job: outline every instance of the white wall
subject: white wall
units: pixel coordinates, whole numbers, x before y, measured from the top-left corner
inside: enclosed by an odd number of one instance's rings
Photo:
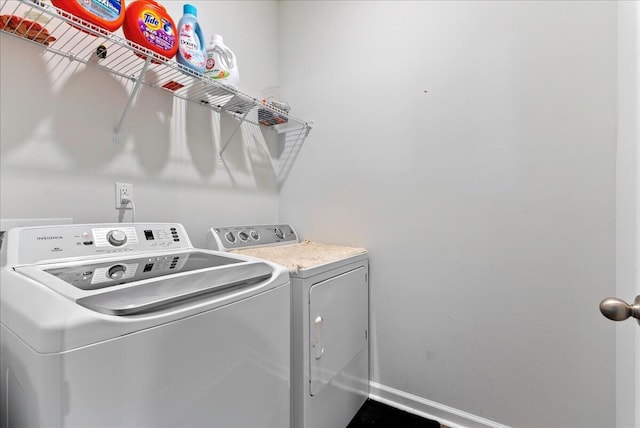
[[[280,4],[282,92],[299,115],[316,122],[281,192],[281,220],[293,223],[306,238],[369,248],[371,257],[372,382],[378,395],[460,424],[503,424],[522,427],[612,427],[615,420],[614,325],[599,314],[598,301],[615,292],[616,30],[616,2],[487,2],[288,1]]]
[[[226,165],[218,162],[221,135],[228,136],[235,120],[223,119],[196,104],[175,100],[165,92],[143,87],[136,104],[125,120],[121,134],[121,144],[112,144],[113,130],[123,111],[133,84],[108,75],[93,67],[43,54],[42,49],[2,33],[0,37],[1,163],[0,192],[0,218],[72,217],[76,223],[118,221],[119,213],[115,210],[114,185],[116,181],[132,183],[137,221],[175,221],[184,223],[195,245],[206,245],[205,230],[212,225],[277,221],[278,216],[277,185],[265,151],[260,146],[260,132],[253,126],[242,126],[242,137],[236,138],[225,154]],[[259,98],[264,89],[278,84],[278,6],[276,1],[211,2],[195,1],[199,19],[207,40],[213,32],[221,33],[238,57],[241,76],[240,89]],[[182,2],[163,2],[176,23],[182,15]],[[128,211],[123,219],[128,222],[132,216]]]

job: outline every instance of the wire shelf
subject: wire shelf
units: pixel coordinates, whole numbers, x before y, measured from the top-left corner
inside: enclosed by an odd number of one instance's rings
[[[141,84],[170,92],[175,97],[200,104],[218,112],[229,114],[239,119],[238,128],[244,121],[272,129],[278,133],[292,133],[297,141],[306,137],[314,123],[296,117],[288,112],[195,72],[170,59],[160,56],[149,50],[48,4],[35,0],[3,0],[0,5],[0,30],[29,42],[38,44],[48,51],[86,64],[92,64],[109,73],[131,80],[136,84],[121,118],[114,131],[114,142],[118,142],[118,133]],[[222,147],[220,154],[224,152],[229,140]]]

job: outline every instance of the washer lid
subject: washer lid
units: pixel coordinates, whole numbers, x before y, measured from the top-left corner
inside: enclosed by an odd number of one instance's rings
[[[147,279],[94,290],[82,290],[45,271],[60,268],[60,264],[0,269],[2,292],[0,303],[0,318],[2,325],[2,334],[13,335],[39,353],[58,353],[97,343],[194,316],[204,312],[227,306],[231,307],[246,299],[256,299],[273,289],[289,285],[289,275],[285,268],[271,263],[259,261],[246,257],[224,254],[220,255],[240,262]],[[113,259],[113,263],[120,263],[123,259]],[[69,262],[78,265],[84,262]]]
[[[111,315],[129,315],[140,314],[167,307],[200,297],[208,296],[231,289],[245,289],[269,278],[274,271],[271,267],[263,263],[246,263],[236,266],[228,267],[224,269],[193,274],[188,277],[174,277],[157,281],[144,283],[133,287],[123,288],[78,299],[77,303],[95,311]]]

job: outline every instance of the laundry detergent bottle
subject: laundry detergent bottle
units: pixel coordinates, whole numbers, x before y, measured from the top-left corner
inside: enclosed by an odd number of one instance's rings
[[[51,3],[56,7],[97,27],[113,32],[117,30],[123,24],[125,12],[125,5],[124,0],[51,0]],[[63,13],[62,16],[71,17]],[[84,31],[80,26],[78,28]]]
[[[178,51],[176,55],[176,61],[197,73],[203,74],[205,70],[206,56],[204,37],[197,19],[197,9],[192,5],[186,3],[183,7],[183,15],[178,24]]]
[[[206,52],[207,56],[206,63],[205,76],[217,81],[231,86],[236,88],[239,80],[239,75],[237,61],[235,54],[223,43],[223,37],[218,34],[214,34],[211,39],[211,42],[207,48]]]
[[[176,27],[174,22],[163,6],[153,0],[137,0],[127,5],[125,16],[125,21],[123,25],[123,33],[128,40],[154,52],[158,55],[169,59],[174,57],[178,48]],[[135,52],[139,57],[146,58],[146,56]],[[152,60],[153,63],[159,63],[156,60]]]

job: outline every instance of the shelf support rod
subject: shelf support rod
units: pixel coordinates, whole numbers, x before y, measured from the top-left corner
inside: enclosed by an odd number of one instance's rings
[[[132,78],[135,82],[134,87],[119,121],[114,130],[113,143],[119,143],[119,133],[122,127],[123,123],[130,108],[140,88],[142,81],[142,77],[146,72],[147,69],[150,64],[152,55],[148,55],[145,61],[145,63],[138,77],[136,78]]]
[[[241,119],[240,119],[238,124],[225,143],[220,151],[219,155],[221,160],[223,154],[229,144],[239,129],[250,111],[250,109],[248,109],[244,114]]]

